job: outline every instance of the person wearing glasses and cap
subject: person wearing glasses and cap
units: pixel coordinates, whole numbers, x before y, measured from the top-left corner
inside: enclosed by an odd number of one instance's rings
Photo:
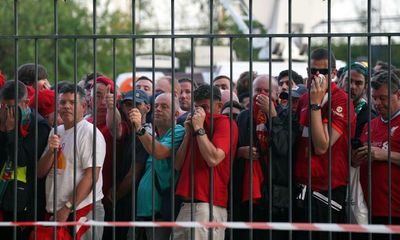
[[[132,181],[137,186],[143,174],[147,158],[150,156],[139,139],[139,134],[136,134],[136,139],[134,140],[132,136],[135,129],[130,117],[133,112],[139,111],[141,115],[142,130],[152,134],[152,127],[150,123],[146,123],[146,117],[149,112],[151,107],[149,98],[145,91],[136,89],[128,92],[124,95],[119,105],[119,109],[115,108],[116,118],[116,137],[120,144],[122,151],[120,160],[117,161],[116,188],[115,204],[116,208],[116,221],[130,221],[132,218],[131,214],[134,201],[133,202],[131,193],[132,187]],[[128,231],[128,228],[116,228],[116,235],[121,237],[118,239],[126,239]],[[113,202],[113,190],[110,186],[106,193],[106,197],[109,202]],[[112,238],[112,228],[107,229],[107,227],[104,232],[103,239],[108,239]],[[113,96],[109,95],[106,99],[110,109],[114,108],[113,100]],[[135,152],[134,167],[132,166],[133,143],[135,140]],[[110,214],[106,219],[112,221],[112,217]],[[134,175],[132,169],[136,170]]]
[[[308,83],[309,92],[300,98],[297,111],[301,133],[298,142],[297,157],[294,170],[295,180],[299,187],[299,193],[296,197],[297,206],[295,215],[298,221],[305,222],[310,219],[314,222],[331,222],[336,223],[340,221],[345,207],[346,188],[348,179],[348,161],[349,149],[348,138],[354,136],[355,125],[356,121],[352,102],[348,110],[348,95],[342,90],[338,88],[334,82],[328,82],[336,77],[336,60],[333,54],[326,49],[321,48],[314,50],[311,54]],[[328,233],[312,233],[313,239],[328,239]],[[298,239],[308,239],[308,233],[298,233]],[[311,207],[308,203],[308,191],[312,191],[311,198]],[[351,133],[348,132],[348,120],[351,116]],[[331,89],[331,98],[328,97],[328,87],[330,83]],[[329,148],[331,148],[331,164],[329,167]],[[309,165],[309,149],[311,153],[311,165]],[[333,239],[337,239],[338,235],[333,233]],[[331,120],[331,131],[329,131],[329,120]],[[331,200],[327,197],[331,189]],[[332,101],[330,110],[328,100]],[[331,184],[329,187],[329,176],[331,176]],[[311,180],[309,176],[309,170],[311,170]],[[312,186],[308,186],[310,179]],[[312,217],[308,215],[310,209]],[[308,144],[311,137],[311,145]]]

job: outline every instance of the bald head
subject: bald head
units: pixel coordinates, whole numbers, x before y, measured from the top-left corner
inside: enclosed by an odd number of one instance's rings
[[[155,92],[158,93],[172,93],[172,81],[174,81],[174,93],[175,97],[179,98],[181,90],[181,88],[179,83],[177,80],[173,80],[170,76],[165,76],[158,79],[155,86]]]
[[[264,75],[259,75],[253,82],[253,95],[262,94],[269,95],[270,87],[270,80],[271,82],[271,92],[272,96],[271,97],[276,100],[278,97],[278,89],[279,87],[277,82],[275,78],[270,76],[266,74]]]

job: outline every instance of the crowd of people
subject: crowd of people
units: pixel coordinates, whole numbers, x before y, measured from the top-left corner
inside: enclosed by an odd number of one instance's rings
[[[372,68],[361,62],[354,62],[337,70],[335,57],[331,51],[321,48],[311,52],[308,76],[301,76],[295,72],[283,69],[279,76],[259,75],[255,72],[244,72],[236,82],[222,75],[213,79],[212,84],[198,83],[186,78],[177,80],[170,77],[163,77],[155,81],[142,75],[134,81],[134,90],[122,94],[110,78],[100,73],[90,73],[79,84],[63,81],[52,87],[44,65],[22,64],[17,71],[17,81],[0,79],[0,221],[85,221],[89,219],[101,221],[169,221],[224,222],[228,221],[342,223],[357,223],[357,212],[354,220],[349,219],[354,202],[351,196],[350,168],[356,169],[370,216],[369,224],[400,224],[400,187],[396,184],[400,179],[400,70],[380,61]],[[119,239],[207,239],[212,235],[214,239],[289,239],[289,233],[284,231],[251,230],[234,230],[232,235],[223,227],[210,230],[206,228],[118,228],[81,226],[57,228],[59,236],[74,236],[78,239],[112,239],[113,234]],[[17,227],[17,239],[27,239],[52,233],[43,228]],[[293,232],[292,239],[328,239],[328,232]],[[334,233],[332,239],[366,239],[364,235]],[[13,227],[2,227],[0,233],[6,240],[13,237]],[[383,239],[389,235],[376,234],[372,239]]]

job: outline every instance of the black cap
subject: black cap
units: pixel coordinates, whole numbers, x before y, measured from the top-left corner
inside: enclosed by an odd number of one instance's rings
[[[297,85],[292,88],[291,94],[292,92],[292,97],[296,98],[300,98],[301,96],[307,92],[307,89],[305,85],[303,84],[299,84]],[[289,93],[287,92],[281,92],[279,96],[280,99],[284,99],[284,100],[289,98]]]
[[[135,90],[135,99],[136,103],[144,103],[149,104],[149,99],[147,95],[144,91],[140,90]],[[122,102],[129,100],[133,101],[133,92],[132,90],[128,92],[123,96]]]

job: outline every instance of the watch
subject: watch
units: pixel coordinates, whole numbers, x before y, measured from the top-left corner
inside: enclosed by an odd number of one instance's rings
[[[195,136],[201,136],[206,134],[205,129],[203,128],[199,128],[199,129],[195,131]]]
[[[144,127],[141,127],[141,129],[140,127],[138,131],[136,131],[136,135],[141,136],[143,136],[144,135],[146,131]]]
[[[322,109],[322,108],[320,104],[311,104],[310,107],[312,111],[317,111]]]
[[[73,212],[73,207],[74,207],[72,203],[69,201],[68,200],[65,204],[65,207],[71,211],[69,212]]]

